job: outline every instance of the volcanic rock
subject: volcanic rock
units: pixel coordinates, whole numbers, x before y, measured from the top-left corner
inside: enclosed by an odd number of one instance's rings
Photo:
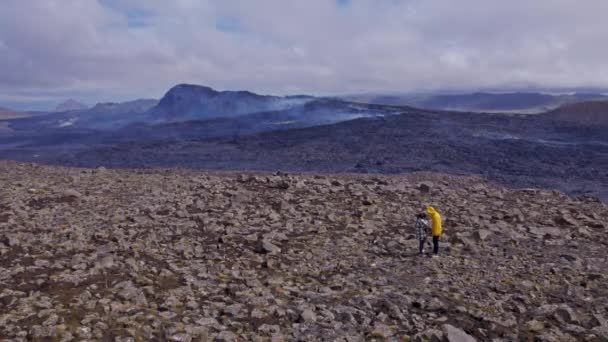
[[[397,340],[406,335],[417,341],[526,340],[535,335],[540,340],[606,340],[607,323],[602,313],[608,304],[605,280],[608,227],[596,223],[608,220],[607,204],[550,191],[516,191],[480,178],[427,173],[385,176],[376,175],[252,174],[182,170],[107,170],[100,174],[86,170],[24,164],[0,161],[0,340],[216,340],[220,341],[263,340]],[[445,218],[438,259],[418,255],[414,229],[415,215],[431,203]],[[578,224],[558,224],[553,218],[569,214]],[[418,189],[420,183],[433,184],[423,197]],[[64,201],[69,189],[82,195]]]
[[[462,330],[451,325],[447,324],[446,324],[442,326],[442,329],[444,333],[447,340],[447,341],[452,342],[476,342],[477,340],[473,337],[469,335]]]

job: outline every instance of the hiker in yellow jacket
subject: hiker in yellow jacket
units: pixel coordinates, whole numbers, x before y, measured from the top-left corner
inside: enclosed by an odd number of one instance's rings
[[[433,246],[433,254],[438,256],[439,246],[439,238],[442,233],[442,223],[440,214],[431,206],[426,207],[426,211],[431,220],[432,224],[431,226]]]

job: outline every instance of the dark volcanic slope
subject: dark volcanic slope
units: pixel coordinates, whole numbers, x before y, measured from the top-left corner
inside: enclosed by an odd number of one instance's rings
[[[549,120],[553,120],[571,122],[589,126],[605,126],[608,130],[608,101],[588,101],[590,102],[585,102],[567,105],[561,107],[542,115]]]
[[[362,119],[331,125],[237,137],[197,140],[160,141],[148,143],[129,143],[87,150],[73,154],[58,154],[52,151],[36,151],[40,155],[36,160],[67,165],[121,167],[164,167],[177,166],[193,168],[236,170],[281,170],[335,172],[370,172],[391,173],[426,170],[453,173],[478,174],[516,186],[535,186],[555,188],[574,194],[589,194],[608,199],[608,139],[605,129],[572,125],[568,123],[547,123],[541,119],[442,113],[417,113],[374,119]],[[19,151],[4,151],[4,156],[30,161],[32,155]]]
[[[605,341],[608,337],[608,293],[607,282],[608,210],[605,204],[567,197],[552,191],[514,191],[474,178],[424,174],[401,176],[226,174],[178,171],[88,170],[33,166],[0,161],[0,339],[10,341],[375,341],[463,341],[541,341]],[[424,204],[433,204],[445,217],[440,258],[417,257],[412,220]]]
[[[333,99],[307,99],[306,103],[288,109],[255,113],[235,117],[154,124],[149,121],[129,123],[141,115],[146,115],[145,108],[155,101],[136,101],[119,104],[100,104],[84,112],[57,113],[45,116],[7,122],[5,127],[15,130],[14,134],[0,136],[0,155],[20,155],[20,159],[33,155],[47,155],[61,151],[89,148],[101,145],[108,145],[132,142],[147,143],[170,139],[178,140],[193,139],[203,139],[252,134],[262,132],[323,125],[365,117],[375,117],[420,110],[404,107],[396,107],[360,104],[356,104]],[[6,151],[7,148],[14,149],[12,153]]]

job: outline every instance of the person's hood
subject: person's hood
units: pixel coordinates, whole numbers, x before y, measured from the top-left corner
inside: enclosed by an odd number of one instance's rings
[[[431,206],[427,206],[426,210],[429,215],[432,215],[436,213],[436,210]]]

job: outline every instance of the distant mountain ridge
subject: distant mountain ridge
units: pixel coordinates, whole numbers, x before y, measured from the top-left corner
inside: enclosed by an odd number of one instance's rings
[[[373,117],[393,114],[404,109],[353,103],[338,99],[313,97],[305,95],[283,96],[260,95],[247,91],[218,91],[206,86],[187,84],[180,84],[173,87],[159,100],[139,100],[121,103],[100,103],[89,109],[55,113],[31,119],[11,122],[11,127],[21,130],[72,129],[81,129],[118,131],[121,136],[139,132],[153,132],[161,136],[174,136],[183,131],[188,136],[192,136],[203,127],[215,127],[215,131],[211,133],[205,131],[204,135],[242,134],[262,131],[327,124],[363,117]],[[201,123],[210,120],[214,122]]]
[[[219,91],[203,86],[181,84],[172,88],[159,100],[139,100],[121,103],[100,103],[89,109],[42,115],[34,117],[7,121],[6,127],[14,133],[10,139],[5,139],[4,143],[13,146],[29,145],[36,146],[60,146],[64,149],[101,144],[107,144],[168,139],[198,139],[247,135],[256,133],[324,125],[361,118],[372,118],[388,116],[408,112],[410,108],[359,104],[333,98],[318,98],[306,95],[286,96],[276,96],[260,95],[247,91]]]
[[[158,104],[159,101],[155,99],[139,99],[136,100],[119,103],[112,102],[98,103],[92,108],[91,107],[90,112],[96,112],[102,114],[106,114],[109,112],[118,112],[126,110],[131,111],[135,111],[139,112],[148,110],[154,106]]]
[[[420,108],[443,110],[449,110],[483,112],[505,112],[540,113],[554,109],[565,104],[594,100],[608,99],[608,97],[600,94],[591,94],[579,93],[564,95],[554,95],[541,93],[527,92],[501,93],[491,93],[478,92],[469,94],[429,95],[364,95],[346,96],[345,99],[358,102],[391,105],[407,105]]]
[[[58,105],[55,109],[56,112],[63,112],[79,110],[84,110],[88,108],[87,106],[79,102],[72,99],[70,99]]]
[[[219,91],[203,85],[178,84],[167,91],[160,100],[144,99],[120,103],[99,103],[91,108],[35,116],[27,118],[14,118],[4,125],[18,131],[27,131],[34,135],[46,134],[58,129],[101,131],[113,132],[122,139],[137,136],[144,139],[147,133],[158,137],[188,137],[248,134],[257,132],[314,126],[367,117],[379,117],[412,111],[412,107],[403,105],[410,102],[413,107],[474,112],[521,112],[551,108],[559,104],[601,99],[602,95],[592,94],[552,95],[537,93],[507,93],[503,94],[479,93],[455,95],[366,97],[322,98],[304,95],[288,96],[259,95],[248,91]],[[583,122],[588,123],[601,119],[588,117]],[[370,104],[379,101],[386,104]]]
[[[0,120],[12,119],[17,118],[25,117],[29,114],[10,109],[8,108],[0,107]]]
[[[134,118],[138,115],[147,111],[158,104],[158,100],[150,99],[142,99],[120,103],[99,103],[89,109],[79,110],[75,110],[64,112],[51,113],[21,120],[16,120],[11,122],[11,126],[20,130],[42,130],[46,129],[71,128],[110,129],[115,129],[130,124]]]
[[[157,105],[159,101],[154,99],[140,99],[119,103],[98,103],[91,109],[78,113],[78,117],[76,122],[76,126],[101,128],[106,129],[111,129],[126,125],[132,122],[134,118]]]

